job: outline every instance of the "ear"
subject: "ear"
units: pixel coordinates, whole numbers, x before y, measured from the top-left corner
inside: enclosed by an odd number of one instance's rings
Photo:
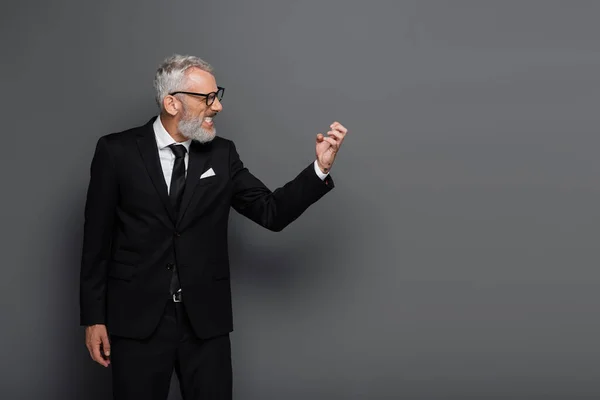
[[[172,116],[176,116],[182,109],[183,106],[179,100],[175,97],[171,95],[167,95],[163,100],[163,105],[164,109],[168,114]]]

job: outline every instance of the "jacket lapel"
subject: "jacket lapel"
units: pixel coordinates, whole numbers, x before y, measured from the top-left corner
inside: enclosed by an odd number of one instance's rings
[[[155,118],[153,118],[147,125],[143,127],[142,131],[138,134],[137,139],[138,148],[144,161],[145,166],[156,190],[172,222],[175,222],[175,214],[170,202],[168,195],[168,191],[164,176],[160,162],[156,140],[152,124]]]
[[[196,187],[200,179],[200,175],[205,171],[209,163],[210,155],[211,143],[204,144],[194,141],[193,140],[190,146],[188,164],[185,187],[181,204],[179,215],[177,219],[177,225],[180,224],[189,206]]]

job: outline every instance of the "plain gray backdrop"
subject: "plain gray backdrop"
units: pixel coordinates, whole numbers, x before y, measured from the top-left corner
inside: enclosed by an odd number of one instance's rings
[[[286,183],[314,159],[314,137],[336,119],[351,130],[331,172],[338,186],[283,232],[271,233],[234,213],[229,224],[235,330],[232,336],[235,399],[253,400],[422,399],[583,399],[600,398],[598,237],[600,220],[599,150],[600,96],[600,2],[579,0],[429,1],[260,0],[250,1],[86,1],[65,0],[3,3],[0,24],[2,51],[2,176],[1,383],[2,399],[109,399],[111,394],[110,371],[92,363],[84,344],[84,332],[78,325],[78,283],[84,200],[95,142],[102,135],[140,125],[157,113],[151,81],[158,64],[172,53],[194,54],[214,64],[218,84],[225,87],[224,110],[216,120],[218,134],[234,140],[245,164],[272,189]],[[180,399],[175,379],[170,399]]]

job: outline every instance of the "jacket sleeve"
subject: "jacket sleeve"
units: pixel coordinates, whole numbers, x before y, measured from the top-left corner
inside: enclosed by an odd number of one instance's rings
[[[118,197],[118,188],[117,177],[114,164],[109,153],[105,137],[98,139],[90,170],[90,179],[86,197],[84,231],[80,276],[80,324],[85,326],[105,323],[106,309],[106,294],[107,266],[111,251],[111,239]]]
[[[279,232],[296,219],[311,205],[335,187],[330,175],[323,180],[315,173],[313,161],[292,180],[274,191],[269,189],[244,166],[238,154],[234,144],[230,141],[230,148],[229,157],[231,178],[233,185],[232,206],[236,211],[260,225],[272,231]]]

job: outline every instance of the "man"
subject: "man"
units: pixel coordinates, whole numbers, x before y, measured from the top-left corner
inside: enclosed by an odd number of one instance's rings
[[[329,172],[347,131],[339,122],[331,124],[328,135],[318,134],[316,138],[316,160],[308,166],[292,181],[272,192],[245,168],[232,141],[216,136],[214,118],[222,109],[223,88],[218,87],[210,65],[197,57],[176,55],[165,60],[158,68],[154,83],[160,114],[142,126],[99,138],[91,166],[91,176],[87,194],[80,282],[81,324],[86,327],[86,344],[93,360],[106,367],[112,365],[114,399],[167,399],[173,369],[177,373],[185,400],[231,399],[232,393],[231,356],[229,334],[232,330],[232,317],[227,232],[230,207],[267,229],[279,232],[296,219],[310,206],[335,186]]]

